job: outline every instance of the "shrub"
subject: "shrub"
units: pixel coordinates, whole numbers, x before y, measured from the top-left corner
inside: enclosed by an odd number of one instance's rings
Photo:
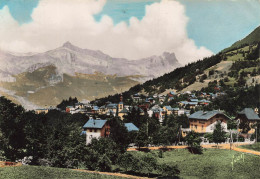
[[[164,177],[173,177],[179,174],[180,172],[180,171],[177,166],[177,165],[163,163],[163,164],[158,165],[157,167],[160,175]]]

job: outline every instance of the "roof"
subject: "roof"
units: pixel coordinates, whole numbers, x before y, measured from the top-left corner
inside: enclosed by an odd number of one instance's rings
[[[110,108],[115,108],[113,109],[117,108],[117,104],[109,104],[105,107],[109,109]]]
[[[198,102],[189,102],[186,104],[193,105],[198,105]]]
[[[128,132],[135,131],[139,131],[139,129],[132,123],[125,123],[125,127],[127,128]]]
[[[105,106],[104,105],[99,108],[101,109],[105,109]]]
[[[211,111],[198,111],[194,113],[189,116],[189,119],[200,119],[207,120],[218,114],[220,114],[224,115],[228,118],[230,118],[223,113],[223,112],[215,110]]]
[[[210,103],[211,102],[205,99],[203,99],[198,102]]]
[[[191,102],[198,102],[200,100],[196,99],[190,99]]]
[[[86,135],[86,131],[82,131],[80,135]]]
[[[119,112],[120,113],[128,113],[128,110],[126,108],[122,108],[124,109]]]
[[[178,103],[187,104],[188,104],[188,101],[181,101]]]
[[[244,114],[247,118],[249,120],[260,120],[259,116],[258,116],[252,108],[244,108],[243,110],[238,113],[239,114]]]
[[[93,106],[93,109],[91,110],[99,110],[99,107],[97,106]]]
[[[164,107],[168,110],[173,110],[171,106],[166,106]]]
[[[84,123],[86,124],[82,127],[85,128],[95,128],[100,129],[104,126],[107,121],[108,120],[92,119],[93,118],[89,119],[87,123]]]

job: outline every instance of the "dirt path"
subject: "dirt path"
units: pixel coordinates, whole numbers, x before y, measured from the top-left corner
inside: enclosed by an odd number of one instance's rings
[[[238,147],[234,147],[233,150],[240,152],[249,153],[250,154],[259,155],[260,157],[260,152],[252,150],[239,148]]]
[[[0,167],[11,167],[22,166],[22,163],[18,162],[19,163],[12,162],[0,161]]]
[[[250,145],[250,143],[235,143],[231,146],[233,147],[230,147],[230,144],[220,144],[217,146],[214,144],[212,144],[202,145],[203,148],[213,148],[224,149],[228,149],[232,148],[231,149],[239,152],[243,152],[257,155],[260,155],[260,152],[250,150],[246,149],[239,148],[236,146],[245,145]],[[165,147],[148,147],[149,150],[153,150],[166,149],[184,149],[188,147],[189,146],[169,146]],[[128,151],[138,151],[138,148],[130,148],[128,149],[126,150]],[[144,148],[140,148],[144,150],[148,148],[142,147]]]

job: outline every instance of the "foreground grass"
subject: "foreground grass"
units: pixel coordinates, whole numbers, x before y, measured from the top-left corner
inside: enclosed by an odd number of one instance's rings
[[[259,143],[255,143],[251,145],[244,145],[238,147],[241,148],[257,151],[260,151],[260,143],[258,142]]]
[[[83,172],[73,171],[68,169],[60,168],[49,167],[31,166],[23,166],[19,167],[8,167],[0,168],[0,179],[12,179],[16,178],[23,179],[59,179],[57,178],[64,179],[77,179],[81,178],[94,179],[120,179],[121,177],[110,176],[106,175],[87,173]]]
[[[176,149],[172,151],[168,151],[163,153],[163,158],[158,158],[158,151],[151,151],[152,154],[157,157],[159,163],[172,163],[177,165],[180,172],[179,178],[190,178],[194,179],[199,178],[243,178],[243,179],[248,178],[260,178],[260,171],[259,173],[260,165],[260,157],[252,155],[246,154],[244,156],[244,163],[242,159],[239,159],[242,153],[234,151],[215,149],[207,149],[203,151],[203,154],[199,155],[191,154],[185,149]],[[234,168],[232,171],[231,163],[233,156],[236,161],[234,164]],[[143,155],[143,152],[131,152],[135,155]]]

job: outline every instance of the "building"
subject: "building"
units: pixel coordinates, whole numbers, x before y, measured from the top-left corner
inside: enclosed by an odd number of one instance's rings
[[[123,116],[127,115],[129,111],[125,108],[122,109],[122,110],[118,112],[118,118],[119,116],[121,120],[123,120]]]
[[[87,122],[83,127],[83,130],[81,134],[87,135],[86,136],[86,144],[90,144],[93,138],[100,139],[98,138],[105,137],[109,137],[110,133],[110,126],[108,121],[106,120],[96,119],[90,118]],[[126,123],[124,124],[128,131],[129,132],[135,131],[139,131],[139,129],[132,123]]]
[[[260,119],[256,112],[251,108],[244,108],[243,110],[238,113],[235,119],[235,120],[239,120],[240,124],[242,122],[247,122],[249,123],[249,127],[252,128],[246,133],[250,134],[253,134],[255,131],[255,129],[251,127],[255,124],[255,123],[260,122]],[[241,129],[240,131],[242,131]]]
[[[40,108],[42,109],[37,109],[35,110],[35,114],[45,113],[43,114],[45,114],[49,112],[49,109],[47,108]]]
[[[91,142],[93,138],[97,138],[97,139],[101,137],[108,137],[110,133],[110,126],[107,121],[107,120],[96,119],[90,118],[87,123],[83,126],[83,130],[86,132],[82,132],[86,134],[86,144],[92,143]]]
[[[141,96],[137,93],[138,94],[134,94],[132,97],[132,98],[135,103],[139,103],[141,100]]]
[[[169,115],[173,114],[173,108],[170,106],[164,106],[163,109],[167,115]]]
[[[224,130],[227,132],[227,121],[231,119],[221,111],[213,110],[215,111],[198,111],[192,114],[188,117],[189,119],[190,125],[190,129],[196,132],[201,133],[211,133],[214,131],[216,123],[219,122],[221,122],[221,124]]]

